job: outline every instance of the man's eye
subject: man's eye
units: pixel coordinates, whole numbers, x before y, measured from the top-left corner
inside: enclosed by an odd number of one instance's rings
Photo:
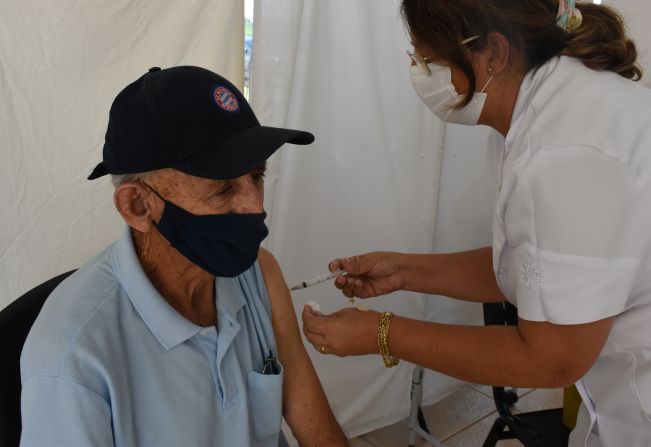
[[[229,193],[232,187],[230,184],[228,184],[218,189],[213,195],[214,196],[223,196]]]

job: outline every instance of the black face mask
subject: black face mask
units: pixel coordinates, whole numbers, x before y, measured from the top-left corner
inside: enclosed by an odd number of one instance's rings
[[[260,244],[268,234],[268,229],[264,222],[266,216],[265,212],[257,214],[233,214],[195,215],[188,212],[162,197],[154,189],[150,188],[165,204],[164,210],[160,220],[155,225],[158,230],[168,241],[175,248],[189,260],[206,271],[218,277],[234,277],[249,269],[257,259]]]

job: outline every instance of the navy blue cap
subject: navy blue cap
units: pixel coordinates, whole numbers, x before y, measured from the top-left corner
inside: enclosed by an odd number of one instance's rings
[[[307,131],[261,126],[247,101],[238,89],[225,78],[204,68],[189,66],[162,69],[154,67],[119,93],[112,104],[103,150],[103,161],[97,165],[88,178],[92,180],[107,174],[124,174],[145,172],[165,168],[172,168],[194,176],[215,179],[226,179],[241,176],[263,162],[284,143],[304,145],[314,142],[314,136]]]

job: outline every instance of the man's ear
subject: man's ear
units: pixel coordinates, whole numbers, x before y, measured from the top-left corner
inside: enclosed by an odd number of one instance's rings
[[[490,32],[486,39],[486,47],[488,50],[487,73],[491,75],[498,75],[509,67],[511,59],[511,52],[510,43],[504,35],[498,32]]]
[[[134,229],[143,233],[150,231],[153,227],[154,223],[158,221],[163,212],[163,205],[154,199],[147,188],[139,182],[124,182],[115,189],[114,196],[114,202],[118,211],[127,224]]]

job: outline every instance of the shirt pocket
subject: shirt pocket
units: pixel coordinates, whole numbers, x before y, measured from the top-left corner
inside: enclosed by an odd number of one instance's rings
[[[247,378],[248,384],[248,396],[251,413],[254,438],[260,441],[265,440],[273,436],[278,436],[281,430],[282,408],[282,393],[284,369],[279,362],[280,373],[274,375],[262,374],[255,371],[250,371]]]

